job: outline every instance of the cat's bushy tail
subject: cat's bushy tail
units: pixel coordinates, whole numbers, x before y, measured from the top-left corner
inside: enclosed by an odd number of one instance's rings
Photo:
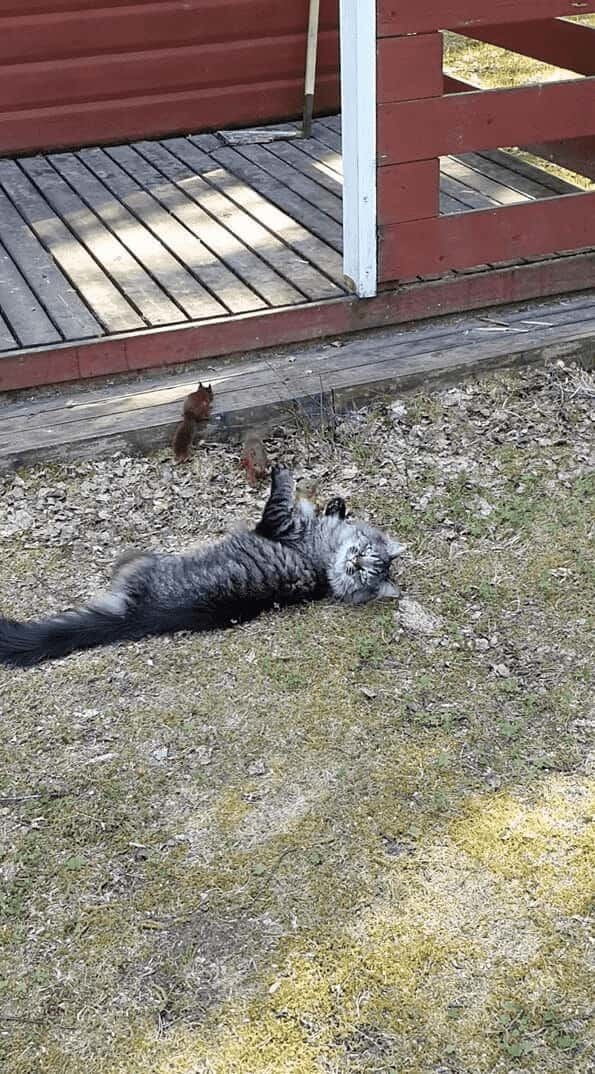
[[[19,622],[0,616],[0,664],[17,667],[28,667],[49,659],[57,659],[77,650],[87,649],[138,636],[140,624],[130,609],[120,614],[90,606],[35,621]]]

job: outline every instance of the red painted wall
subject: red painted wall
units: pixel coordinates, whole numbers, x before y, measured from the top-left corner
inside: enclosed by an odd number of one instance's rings
[[[0,6],[0,154],[33,151],[281,120],[301,114],[308,0],[126,0],[6,0]],[[317,107],[320,113],[338,108],[338,0],[321,0]]]

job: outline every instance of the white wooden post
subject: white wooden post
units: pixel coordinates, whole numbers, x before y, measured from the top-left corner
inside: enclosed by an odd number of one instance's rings
[[[344,272],[359,297],[373,297],[377,291],[376,156],[376,0],[341,0],[340,9],[342,120],[342,143],[344,179],[343,210]]]

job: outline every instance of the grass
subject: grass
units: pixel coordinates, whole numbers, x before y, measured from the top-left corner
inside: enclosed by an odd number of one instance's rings
[[[354,507],[409,541],[402,571],[404,588],[441,624],[434,638],[405,632],[392,604],[351,610],[325,603],[264,617],[249,627],[211,635],[159,639],[83,654],[26,673],[0,672],[1,743],[0,1052],[6,1074],[242,1074],[510,1074],[587,1074],[591,993],[586,924],[592,898],[594,797],[588,766],[593,583],[591,567],[592,486],[585,462],[591,427],[585,396],[560,397],[560,370],[493,377],[459,391],[407,398],[407,416],[396,424],[382,407],[354,416],[338,428],[336,448],[308,436],[309,471],[326,495],[342,488]],[[196,484],[196,501],[180,509],[162,456],[23,472],[25,500],[33,505],[40,486],[62,483],[74,511],[89,501],[66,549],[40,531],[3,538],[0,580],[4,611],[25,615],[78,598],[104,573],[93,521],[94,481],[110,489],[111,533],[116,552],[131,530],[125,496],[142,491],[144,543],[172,547],[216,533],[243,509],[253,518],[259,502],[245,492],[234,455],[221,447],[197,454],[187,480]],[[289,434],[269,446],[307,471],[305,443]],[[8,517],[13,484],[7,476],[1,518]]]
[[[552,81],[573,79],[579,77],[573,72],[491,45],[447,31],[444,35],[445,49],[445,68],[451,76],[485,88],[509,88]],[[515,155],[528,163],[538,167],[567,182],[583,189],[589,189],[594,185],[590,179],[514,146]],[[589,27],[595,27],[595,15],[578,17],[571,20]]]

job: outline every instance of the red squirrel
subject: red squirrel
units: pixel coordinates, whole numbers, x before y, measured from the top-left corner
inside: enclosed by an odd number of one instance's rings
[[[255,431],[249,431],[243,439],[241,459],[240,464],[245,471],[249,484],[254,487],[268,475],[269,467],[267,455],[262,440]]]
[[[173,451],[177,462],[188,462],[190,455],[190,449],[197,423],[207,420],[211,412],[213,393],[212,386],[199,383],[197,390],[186,397],[183,406],[183,419],[176,429],[172,443]]]

